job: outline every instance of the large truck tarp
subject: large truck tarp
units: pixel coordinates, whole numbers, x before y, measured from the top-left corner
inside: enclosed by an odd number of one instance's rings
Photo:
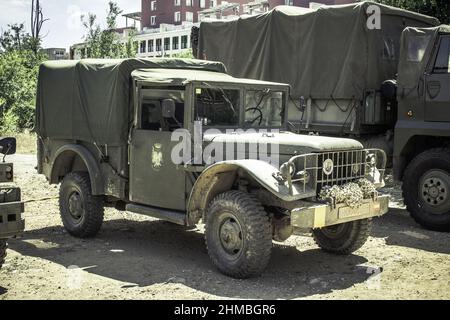
[[[365,89],[379,89],[384,80],[394,78],[398,68],[400,40],[403,29],[408,26],[419,27],[435,26],[440,23],[437,19],[392,7],[368,2],[362,2],[354,4],[322,7],[315,10],[290,6],[279,6],[265,14],[237,19],[232,21],[215,21],[201,22],[198,43],[195,49],[198,58],[223,62],[232,76],[288,83],[292,86],[292,96],[319,99],[362,99]],[[377,5],[381,14],[381,28],[377,29],[377,23],[370,5]]]
[[[224,65],[220,63],[185,59],[135,59],[113,60],[93,60],[89,59],[77,61],[53,61],[45,62],[40,66],[36,109],[36,132],[43,138],[48,138],[78,140],[90,142],[100,145],[121,146],[127,143],[129,127],[132,120],[132,106],[130,102],[131,86],[131,75],[134,70],[155,68],[162,69],[185,69],[187,74],[191,70],[204,70],[214,72],[226,72]]]

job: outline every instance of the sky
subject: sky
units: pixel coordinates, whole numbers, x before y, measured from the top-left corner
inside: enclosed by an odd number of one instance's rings
[[[50,19],[44,25],[42,31],[44,48],[54,47],[67,49],[72,45],[83,41],[82,37],[86,33],[80,21],[80,16],[89,12],[96,14],[99,22],[104,26],[109,0],[40,0],[43,9],[44,17]],[[3,30],[7,29],[8,24],[17,23],[25,23],[26,30],[30,33],[30,20],[31,0],[0,0],[0,29]],[[125,13],[140,11],[141,0],[114,0]],[[118,22],[118,27],[125,26],[125,18],[121,18]]]

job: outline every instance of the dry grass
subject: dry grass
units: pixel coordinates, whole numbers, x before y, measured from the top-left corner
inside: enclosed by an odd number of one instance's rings
[[[36,134],[27,132],[23,132],[25,133],[0,133],[0,136],[5,137],[15,137],[17,141],[17,149],[16,153],[21,154],[36,154]]]

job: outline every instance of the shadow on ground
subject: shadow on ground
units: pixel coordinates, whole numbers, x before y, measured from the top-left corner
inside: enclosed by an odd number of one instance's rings
[[[196,230],[191,230],[161,221],[152,221],[140,222],[121,220],[112,220],[104,223],[101,233],[93,240],[83,240],[72,238],[60,227],[50,227],[26,232],[23,238],[12,240],[10,244],[11,249],[19,252],[23,255],[37,257],[51,261],[67,268],[75,265],[91,273],[128,283],[123,288],[138,286],[143,287],[158,283],[181,283],[195,290],[223,297],[238,298],[287,299],[304,297],[352,287],[354,284],[364,282],[371,275],[367,273],[367,268],[362,266],[367,260],[357,255],[344,256],[334,256],[317,249],[301,251],[292,246],[275,245],[270,265],[262,276],[256,279],[242,280],[231,279],[217,272],[211,264],[204,245],[203,235]]]
[[[422,227],[413,220],[406,209],[394,208],[390,208],[389,212],[382,217],[376,219],[371,235],[374,237],[385,238],[386,244],[391,245],[407,247],[417,249],[438,253],[450,254],[450,233],[446,232],[438,232],[427,230]]]

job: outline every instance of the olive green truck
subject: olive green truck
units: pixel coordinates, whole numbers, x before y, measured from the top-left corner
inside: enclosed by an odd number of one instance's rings
[[[259,275],[267,265],[271,255],[272,241],[285,241],[297,230],[311,230],[318,245],[326,251],[338,254],[349,254],[362,246],[369,236],[372,219],[388,212],[388,197],[378,193],[377,188],[383,186],[386,155],[381,149],[364,149],[360,142],[350,139],[300,135],[287,131],[289,85],[230,77],[221,63],[196,60],[164,59],[128,59],[124,60],[88,60],[44,63],[40,68],[36,117],[36,131],[38,135],[38,171],[46,176],[51,184],[60,184],[59,207],[64,226],[71,235],[84,238],[95,236],[102,225],[105,206],[161,219],[184,226],[194,226],[203,220],[208,253],[214,265],[223,273],[240,279]]]
[[[292,87],[289,103],[289,129],[295,132],[350,137],[362,142],[365,147],[383,149],[388,156],[388,166],[393,168],[394,177],[403,183],[404,200],[408,210],[414,219],[426,228],[441,231],[450,230],[450,26],[443,25],[435,18],[373,2],[365,1],[346,5],[326,6],[316,9],[282,6],[264,14],[231,21],[205,21],[193,29],[194,49],[196,57],[223,62],[232,76],[287,83]]]
[[[5,163],[5,156],[8,155],[14,154],[16,149],[16,140],[13,138],[0,138],[0,152],[3,156],[3,160],[0,164],[0,183],[2,184],[0,187],[0,269],[2,266],[6,259],[7,239],[20,235],[24,231],[25,225],[24,219],[21,214],[24,212],[24,204],[21,200],[21,190],[12,184],[14,179],[13,163]]]

